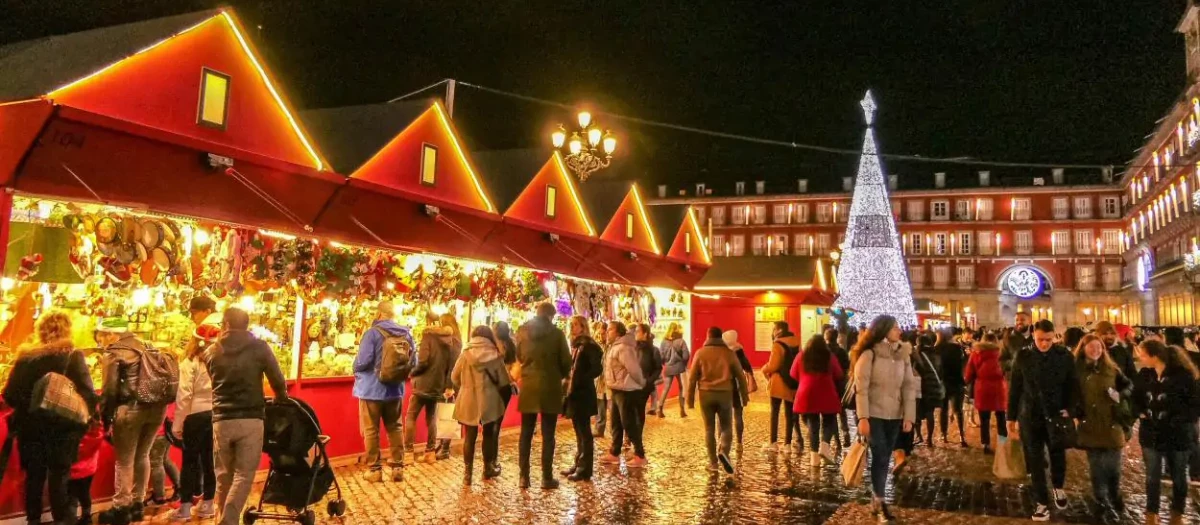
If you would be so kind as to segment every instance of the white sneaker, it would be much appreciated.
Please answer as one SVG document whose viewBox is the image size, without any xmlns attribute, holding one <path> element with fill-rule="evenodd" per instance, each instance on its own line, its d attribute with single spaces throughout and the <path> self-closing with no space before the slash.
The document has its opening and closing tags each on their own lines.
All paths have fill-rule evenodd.
<svg viewBox="0 0 1200 525">
<path fill-rule="evenodd" d="M 780 444 L 777 442 L 768 443 L 763 445 L 762 450 L 770 452 L 776 452 L 780 450 Z"/>
<path fill-rule="evenodd" d="M 196 515 L 203 519 L 211 518 L 215 516 L 214 500 L 203 500 L 198 508 Z"/>
<path fill-rule="evenodd" d="M 1046 522 L 1050 520 L 1050 512 L 1048 508 L 1044 505 L 1038 504 L 1034 512 L 1031 517 L 1032 521 L 1042 522 Z"/>
<path fill-rule="evenodd" d="M 828 463 L 832 464 L 836 462 L 836 458 L 832 450 L 832 449 L 828 443 L 821 443 L 819 447 L 819 454 L 822 459 Z"/>
<path fill-rule="evenodd" d="M 1053 488 L 1053 495 L 1055 506 L 1060 510 L 1066 510 L 1068 502 L 1067 496 L 1064 490 L 1059 488 Z"/>
<path fill-rule="evenodd" d="M 192 507 L 191 503 L 181 504 L 180 508 L 171 511 L 169 520 L 173 522 L 186 522 L 191 521 L 192 517 L 191 511 Z"/>
</svg>

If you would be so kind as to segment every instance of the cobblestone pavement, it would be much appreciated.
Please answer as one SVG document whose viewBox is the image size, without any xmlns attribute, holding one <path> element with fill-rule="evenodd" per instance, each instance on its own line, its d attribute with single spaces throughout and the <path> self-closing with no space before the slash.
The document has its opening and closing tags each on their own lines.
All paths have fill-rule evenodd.
<svg viewBox="0 0 1200 525">
<path fill-rule="evenodd" d="M 745 449 L 734 457 L 739 472 L 731 479 L 716 478 L 705 471 L 704 437 L 699 413 L 680 420 L 677 410 L 669 410 L 666 420 L 650 417 L 645 434 L 650 465 L 642 471 L 597 464 L 594 483 L 573 484 L 563 479 L 560 490 L 517 489 L 517 434 L 507 432 L 499 449 L 504 472 L 498 480 L 483 482 L 477 461 L 474 486 L 463 488 L 463 465 L 459 451 L 448 461 L 407 466 L 405 482 L 366 483 L 358 466 L 339 467 L 338 474 L 350 510 L 345 518 L 328 518 L 322 505 L 314 507 L 322 524 L 545 523 L 683 524 L 698 523 L 743 524 L 870 524 L 869 495 L 865 488 L 845 488 L 835 468 L 811 469 L 807 454 L 763 451 L 768 435 L 769 406 L 765 398 L 755 398 L 746 412 Z M 939 443 L 933 448 L 919 447 L 909 467 L 888 492 L 901 523 L 1004 525 L 1029 522 L 1030 503 L 1026 489 L 1021 484 L 1001 482 L 991 476 L 991 457 L 981 454 L 977 429 L 968 428 L 969 449 Z M 1068 510 L 1054 514 L 1057 522 L 1092 523 L 1085 456 L 1074 450 L 1068 456 Z M 1130 506 L 1126 523 L 1142 523 L 1144 475 L 1136 445 L 1128 447 L 1122 484 Z M 555 468 L 560 470 L 574 454 L 574 435 L 568 423 L 559 424 Z M 1187 523 L 1200 523 L 1196 505 L 1190 502 Z M 539 442 L 535 442 L 533 471 L 537 472 Z M 152 521 L 166 522 L 166 515 L 159 513 Z M 598 449 L 611 444 L 605 439 L 597 441 Z M 951 430 L 951 441 L 957 442 L 956 430 Z"/>
</svg>

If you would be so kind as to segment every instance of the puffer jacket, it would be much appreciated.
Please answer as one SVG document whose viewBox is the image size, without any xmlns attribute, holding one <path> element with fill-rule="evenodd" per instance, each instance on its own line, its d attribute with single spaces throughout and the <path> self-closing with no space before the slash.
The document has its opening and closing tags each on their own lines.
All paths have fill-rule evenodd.
<svg viewBox="0 0 1200 525">
<path fill-rule="evenodd" d="M 690 355 L 686 340 L 681 337 L 675 339 L 665 340 L 660 344 L 660 350 L 663 360 L 663 375 L 667 377 L 672 377 L 680 375 L 687 371 Z"/>
<path fill-rule="evenodd" d="M 461 344 L 453 327 L 436 326 L 427 328 L 422 333 L 418 351 L 417 365 L 412 371 L 410 381 L 413 394 L 428 398 L 441 398 L 452 385 L 450 375 L 459 356 Z"/>
<path fill-rule="evenodd" d="M 646 379 L 643 374 L 634 335 L 631 331 L 610 345 L 605 354 L 604 363 L 604 376 L 606 385 L 610 390 L 621 391 L 640 391 L 646 386 Z"/>
<path fill-rule="evenodd" d="M 789 363 L 785 363 L 785 349 L 783 345 L 787 345 L 793 348 L 803 349 L 803 342 L 800 338 L 794 335 L 789 334 L 775 340 L 772 346 L 769 361 L 762 369 L 763 374 L 768 378 L 768 389 L 771 398 L 782 399 L 793 402 L 796 396 L 796 390 L 790 388 L 783 380 L 783 375 L 790 373 Z M 795 359 L 799 359 L 801 354 L 797 353 Z"/>
<path fill-rule="evenodd" d="M 454 419 L 467 426 L 478 426 L 498 420 L 503 417 L 506 408 L 498 390 L 511 383 L 504 366 L 502 356 L 492 341 L 484 337 L 472 337 L 467 346 L 455 364 L 451 374 L 451 381 L 458 394 L 454 407 Z"/>
<path fill-rule="evenodd" d="M 939 403 L 944 399 L 947 392 L 945 385 L 939 371 L 939 364 L 936 358 L 932 356 L 932 349 L 916 352 L 912 358 L 914 370 L 920 380 L 920 399 L 928 406 L 932 403 Z"/>
<path fill-rule="evenodd" d="M 920 386 L 911 364 L 912 347 L 906 343 L 891 343 L 885 340 L 878 343 L 871 349 L 858 356 L 857 362 L 853 364 L 856 384 L 856 412 L 859 419 L 873 417 L 888 420 L 899 420 L 916 421 L 916 402 Z"/>
<path fill-rule="evenodd" d="M 1076 364 L 1076 374 L 1080 388 L 1079 397 L 1081 405 L 1077 411 L 1081 417 L 1078 428 L 1078 443 L 1081 449 L 1121 449 L 1126 443 L 1123 427 L 1115 422 L 1114 416 L 1117 404 L 1108 393 L 1109 388 L 1118 391 L 1122 397 L 1128 398 L 1131 394 L 1131 381 L 1115 368 L 1077 359 Z"/>
<path fill-rule="evenodd" d="M 990 343 L 977 343 L 968 361 L 968 365 L 964 373 L 965 383 L 973 383 L 974 405 L 977 410 L 992 412 L 1006 410 L 1007 395 L 1004 372 L 1001 367 L 999 359 L 1000 350 L 998 346 Z"/>
<path fill-rule="evenodd" d="M 213 401 L 212 381 L 200 355 L 196 357 L 184 359 L 179 366 L 179 381 L 175 406 L 175 415 L 172 421 L 172 429 L 175 433 L 182 434 L 184 422 L 189 415 L 212 411 Z"/>
</svg>

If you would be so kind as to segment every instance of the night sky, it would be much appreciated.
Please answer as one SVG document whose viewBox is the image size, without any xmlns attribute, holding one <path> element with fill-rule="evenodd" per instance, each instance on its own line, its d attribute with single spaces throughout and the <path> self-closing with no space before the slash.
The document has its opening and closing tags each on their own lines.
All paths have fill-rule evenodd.
<svg viewBox="0 0 1200 525">
<path fill-rule="evenodd" d="M 689 2 L 631 1 L 583 2 L 327 1 L 229 1 L 247 27 L 262 26 L 255 40 L 296 107 L 323 107 L 384 101 L 447 77 L 557 101 L 588 104 L 599 110 L 754 136 L 854 149 L 861 145 L 862 119 L 857 103 L 866 88 L 873 88 L 880 107 L 877 128 L 881 149 L 893 153 L 1051 163 L 1125 164 L 1185 85 L 1183 38 L 1173 32 L 1186 0 L 1118 0 L 1079 3 L 1047 0 L 893 1 Z M 633 156 L 638 167 L 623 174 L 652 180 L 794 180 L 797 176 L 838 178 L 852 173 L 856 159 L 703 137 L 609 120 L 622 139 L 619 154 Z M 0 44 L 213 7 L 227 3 L 192 0 L 134 1 L 0 0 Z M 459 87 L 455 117 L 472 146 L 478 149 L 544 146 L 552 125 L 572 119 L 568 112 Z M 984 169 L 894 162 L 888 168 L 901 173 Z"/>
</svg>

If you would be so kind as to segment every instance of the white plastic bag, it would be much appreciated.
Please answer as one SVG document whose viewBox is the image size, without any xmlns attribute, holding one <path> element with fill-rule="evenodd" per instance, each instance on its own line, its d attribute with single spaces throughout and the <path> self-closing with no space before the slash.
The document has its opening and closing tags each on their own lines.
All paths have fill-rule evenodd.
<svg viewBox="0 0 1200 525">
<path fill-rule="evenodd" d="M 436 425 L 436 437 L 440 440 L 456 440 L 461 438 L 461 431 L 459 423 L 454 417 L 454 403 L 438 403 L 436 411 L 437 418 Z"/>
</svg>

